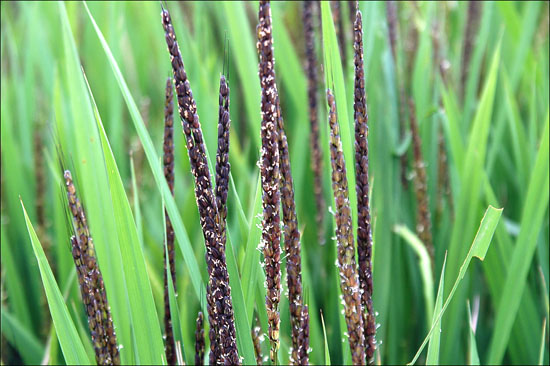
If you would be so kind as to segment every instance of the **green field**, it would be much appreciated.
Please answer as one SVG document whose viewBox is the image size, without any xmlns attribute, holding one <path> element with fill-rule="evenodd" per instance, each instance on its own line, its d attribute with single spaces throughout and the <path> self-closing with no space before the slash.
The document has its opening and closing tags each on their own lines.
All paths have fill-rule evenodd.
<svg viewBox="0 0 550 366">
<path fill-rule="evenodd" d="M 447 2 L 397 2 L 395 63 L 390 43 L 386 2 L 358 2 L 362 15 L 368 122 L 369 178 L 373 244 L 373 298 L 377 326 L 375 364 L 549 364 L 549 80 L 549 2 L 482 2 L 477 6 L 477 22 L 468 2 Z M 164 364 L 164 294 L 165 206 L 176 235 L 177 295 L 171 316 L 186 365 L 195 363 L 195 321 L 200 310 L 207 315 L 206 287 L 208 280 L 205 249 L 186 144 L 176 107 L 174 112 L 175 198 L 171 197 L 162 169 L 166 77 L 173 75 L 157 2 L 1 2 L 1 364 L 94 364 L 96 360 L 71 249 L 72 228 L 62 170 L 70 169 L 87 217 L 116 330 L 122 364 Z M 355 191 L 353 26 L 349 3 L 320 2 L 313 16 L 318 79 L 317 94 L 322 161 L 323 225 L 318 226 L 311 155 L 302 1 L 271 3 L 276 77 L 289 148 L 301 245 L 304 300 L 309 309 L 310 364 L 350 364 L 351 359 L 339 283 L 329 143 L 326 88 L 334 90 L 347 172 L 353 227 L 357 229 L 357 199 Z M 246 365 L 256 362 L 250 329 L 259 326 L 261 335 L 268 333 L 261 240 L 262 206 L 259 162 L 260 156 L 261 97 L 257 47 L 258 2 L 167 2 L 197 107 L 212 173 L 216 162 L 219 78 L 224 70 L 231 89 L 230 180 L 228 198 L 226 261 L 230 280 L 239 354 Z M 292 346 L 285 258 L 283 251 L 279 364 L 288 364 Z M 433 263 L 418 228 L 418 207 L 426 203 L 430 216 L 434 253 Z M 427 203 L 417 201 L 418 165 L 425 167 Z M 411 133 L 409 97 L 416 107 L 417 135 Z M 265 335 L 260 350 L 268 365 L 270 344 Z M 415 146 L 424 159 L 416 161 Z M 207 350 L 209 321 L 205 318 Z"/>
</svg>

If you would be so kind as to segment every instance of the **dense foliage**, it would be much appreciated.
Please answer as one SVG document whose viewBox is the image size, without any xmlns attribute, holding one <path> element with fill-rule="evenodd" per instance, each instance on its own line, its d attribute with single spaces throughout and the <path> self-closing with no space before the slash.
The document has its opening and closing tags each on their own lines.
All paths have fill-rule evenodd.
<svg viewBox="0 0 550 366">
<path fill-rule="evenodd" d="M 289 297 L 301 299 L 309 314 L 309 363 L 352 363 L 341 291 L 335 215 L 341 207 L 333 194 L 331 151 L 335 154 L 325 90 L 331 88 L 337 107 L 341 149 L 338 161 L 347 178 L 352 227 L 347 229 L 360 244 L 367 240 L 365 230 L 358 239 L 358 218 L 368 218 L 374 249 L 355 258 L 372 257 L 372 306 L 377 318 L 375 363 L 405 363 L 411 361 L 434 324 L 434 333 L 417 362 L 548 364 L 549 272 L 549 2 L 483 2 L 474 6 L 464 2 L 358 2 L 362 17 L 362 59 L 354 54 L 354 2 L 323 2 L 308 9 L 309 17 L 303 20 L 303 2 L 272 2 L 271 7 L 277 98 L 282 113 L 295 213 L 293 232 L 300 235 L 290 267 L 281 229 L 280 328 L 277 335 L 279 364 L 289 364 L 292 340 L 304 337 L 290 315 Z M 186 80 L 192 88 L 196 115 L 200 115 L 205 153 L 195 167 L 187 151 L 188 137 L 182 131 L 174 89 L 173 184 L 167 184 L 162 166 L 166 77 L 174 76 L 158 3 L 1 2 L 1 240 L 2 364 L 90 364 L 96 360 L 89 327 L 80 271 L 75 268 L 72 214 L 68 204 L 64 169 L 70 169 L 89 227 L 111 312 L 122 363 L 165 363 L 165 300 L 170 304 L 173 336 L 186 364 L 209 359 L 209 272 L 217 269 L 208 262 L 202 227 L 217 216 L 203 218 L 195 199 L 195 168 L 206 175 L 205 160 L 217 185 L 218 124 L 222 114 L 220 76 L 231 90 L 230 141 L 218 157 L 229 151 L 230 175 L 219 178 L 227 186 L 225 272 L 229 277 L 234 327 L 227 338 L 234 337 L 244 364 L 256 363 L 256 345 L 267 363 L 271 350 L 265 295 L 264 243 L 276 230 L 262 232 L 262 187 L 261 183 L 262 109 L 257 48 L 258 2 L 167 2 L 185 68 L 185 80 L 174 78 L 183 90 Z M 167 217 L 175 240 L 175 277 L 164 271 Z M 357 115 L 368 122 L 368 162 L 356 155 L 355 135 L 366 136 L 366 127 L 355 129 Z M 300 297 L 288 288 L 287 269 L 301 261 Z M 353 72 L 360 58 L 364 71 L 366 113 L 353 107 L 365 103 L 354 91 L 362 85 Z M 213 185 L 209 182 L 211 210 L 218 211 Z M 310 139 L 311 132 L 319 138 L 318 147 Z M 361 198 L 370 197 L 370 212 Z"/>
</svg>

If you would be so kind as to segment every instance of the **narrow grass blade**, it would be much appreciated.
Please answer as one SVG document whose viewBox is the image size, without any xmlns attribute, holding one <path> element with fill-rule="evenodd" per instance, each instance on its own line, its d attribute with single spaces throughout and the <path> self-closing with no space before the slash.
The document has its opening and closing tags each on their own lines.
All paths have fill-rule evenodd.
<svg viewBox="0 0 550 366">
<path fill-rule="evenodd" d="M 539 358 L 538 365 L 543 365 L 545 348 L 545 342 L 546 330 L 547 318 L 545 318 L 543 322 L 541 340 L 539 355 Z"/>
<path fill-rule="evenodd" d="M 223 2 L 223 12 L 216 12 L 221 23 L 227 22 L 228 36 L 230 45 L 232 50 L 239 50 L 233 54 L 238 58 L 232 61 L 237 70 L 244 97 L 244 107 L 246 111 L 248 126 L 251 132 L 253 148 L 259 149 L 261 145 L 260 136 L 260 123 L 256 120 L 259 114 L 260 96 L 260 87 L 257 78 L 257 59 L 253 36 L 250 30 L 244 2 Z M 257 12 L 257 5 L 255 5 L 255 12 Z"/>
<path fill-rule="evenodd" d="M 491 20 L 494 12 L 493 8 L 495 7 L 493 3 L 487 2 L 482 5 L 480 11 L 482 12 L 480 25 L 475 35 L 475 46 L 472 51 L 472 55 L 465 87 L 465 92 L 463 100 L 463 112 L 463 120 L 460 125 L 463 132 L 469 127 L 472 113 L 475 112 L 475 104 L 477 101 L 479 84 L 481 79 L 480 74 L 482 71 L 482 65 L 490 35 L 494 32 Z"/>
<path fill-rule="evenodd" d="M 284 63 L 276 63 L 276 73 L 280 76 L 279 93 L 285 96 L 287 101 L 283 115 L 292 116 L 291 120 L 285 121 L 287 133 L 289 140 L 290 161 L 292 165 L 292 172 L 295 190 L 295 199 L 299 218 L 302 205 L 303 190 L 305 174 L 308 170 L 307 160 L 309 145 L 303 142 L 309 139 L 309 123 L 292 123 L 296 121 L 304 121 L 308 119 L 307 109 L 303 107 L 307 102 L 306 78 L 296 48 L 284 23 L 284 13 L 281 8 L 287 4 L 280 2 L 272 2 L 273 37 L 275 45 L 274 52 L 275 60 L 284 60 Z"/>
<path fill-rule="evenodd" d="M 541 138 L 540 145 L 534 168 L 531 175 L 520 226 L 520 230 L 507 272 L 506 279 L 496 313 L 494 330 L 489 351 L 488 364 L 501 363 L 509 340 L 511 330 L 519 308 L 521 298 L 525 288 L 528 273 L 537 244 L 537 238 L 543 224 L 543 219 L 549 203 L 549 147 L 549 115 L 547 110 L 544 131 Z"/>
<path fill-rule="evenodd" d="M 73 156 L 74 176 L 79 178 L 78 182 L 81 186 L 82 200 L 86 206 L 86 216 L 92 235 L 110 306 L 118 344 L 124 346 L 120 351 L 121 363 L 135 363 L 134 357 L 135 353 L 131 324 L 130 307 L 120 246 L 112 244 L 117 242 L 118 236 L 109 181 L 97 126 L 82 73 L 80 60 L 65 3 L 59 2 L 57 5 L 62 26 L 64 63 L 60 69 L 59 108 L 64 112 L 56 118 L 56 126 L 62 153 L 66 156 Z"/>
<path fill-rule="evenodd" d="M 230 173 L 230 188 L 233 194 L 236 199 L 235 200 L 237 204 L 237 209 L 239 226 L 242 237 L 248 237 L 248 233 L 249 223 L 247 219 L 243 209 L 241 200 L 238 194 L 236 186 L 234 182 L 232 173 Z M 231 145 L 234 146 L 235 144 Z"/>
<path fill-rule="evenodd" d="M 460 121 L 458 117 L 460 113 L 458 105 L 457 97 L 452 89 L 442 89 L 442 99 L 445 112 L 443 120 L 443 126 L 447 136 L 447 140 L 449 144 L 449 149 L 454 160 L 454 165 L 458 169 L 463 165 L 464 157 L 464 142 L 460 130 Z"/>
<path fill-rule="evenodd" d="M 394 232 L 406 240 L 405 241 L 417 255 L 419 259 L 419 263 L 420 271 L 424 288 L 424 294 L 426 310 L 426 316 L 429 327 L 432 323 L 433 312 L 434 306 L 434 300 L 433 296 L 434 290 L 434 276 L 432 272 L 432 266 L 430 256 L 425 245 L 421 241 L 416 234 L 412 232 L 409 228 L 403 225 L 396 225 L 394 228 Z"/>
<path fill-rule="evenodd" d="M 441 310 L 438 314 L 428 334 L 421 345 L 413 359 L 409 364 L 410 365 L 414 364 L 417 360 L 426 345 L 438 323 L 440 322 L 441 318 L 448 306 L 460 282 L 464 277 L 471 261 L 474 256 L 483 261 L 487 252 L 497 225 L 500 219 L 503 209 L 497 209 L 491 206 L 489 206 L 486 211 L 474 240 L 466 257 L 459 271 L 458 275 L 452 288 Z"/>
<path fill-rule="evenodd" d="M 138 237 L 141 245 L 143 246 L 143 235 L 142 218 L 140 206 L 139 201 L 139 194 L 134 165 L 134 160 L 132 154 L 130 154 L 130 160 L 131 180 L 132 184 L 133 200 L 135 220 L 135 224 L 137 228 L 138 233 Z"/>
<path fill-rule="evenodd" d="M 454 202 L 457 202 L 455 216 L 449 246 L 448 265 L 446 278 L 445 291 L 452 288 L 452 282 L 460 272 L 460 262 L 466 253 L 468 247 L 464 245 L 464 240 L 470 241 L 474 236 L 481 205 L 477 203 L 480 195 L 484 173 L 483 165 L 485 161 L 494 103 L 500 58 L 500 43 L 493 54 L 490 68 L 476 114 L 471 128 L 463 164 L 457 167 L 460 178 L 460 191 Z M 442 346 L 442 358 L 444 362 L 449 362 L 451 358 L 456 362 L 463 362 L 456 359 L 464 357 L 457 350 L 456 345 L 459 340 L 460 323 L 464 316 L 465 290 L 460 289 L 457 294 L 458 300 L 450 306 L 449 311 L 445 317 L 443 323 L 449 338 Z"/>
<path fill-rule="evenodd" d="M 518 317 L 515 322 L 515 327 L 516 333 L 512 332 L 513 337 L 510 342 L 510 360 L 514 363 L 535 363 L 534 355 L 536 351 L 535 336 L 531 330 L 536 328 L 538 324 L 537 307 L 534 293 L 530 287 L 526 287 L 521 304 L 523 311 L 518 313 Z M 487 279 L 493 304 L 498 304 L 506 277 L 507 269 L 512 257 L 514 244 L 511 236 L 502 222 L 497 227 L 495 235 L 495 242 L 491 251 L 483 264 L 485 275 Z M 485 177 L 485 192 L 487 204 L 499 207 L 500 205 L 492 188 L 487 177 Z"/>
<path fill-rule="evenodd" d="M 240 355 L 244 357 L 243 363 L 251 365 L 255 363 L 255 358 L 254 347 L 250 332 L 250 324 L 244 298 L 236 259 L 234 253 L 230 232 L 228 229 L 227 233 L 226 254 L 226 261 L 228 270 L 231 289 L 231 295 L 233 307 L 234 308 L 237 344 Z"/>
<path fill-rule="evenodd" d="M 530 2 L 525 4 L 524 8 L 524 14 L 521 15 L 521 24 L 519 24 L 518 31 L 512 31 L 512 37 L 516 38 L 516 47 L 514 47 L 514 56 L 512 66 L 510 70 L 511 84 L 514 91 L 516 90 L 521 77 L 525 73 L 521 72 L 522 68 L 525 68 L 526 61 L 532 52 L 532 48 L 530 46 L 532 43 L 532 39 L 536 31 L 538 23 L 537 20 L 540 14 L 540 8 L 543 3 L 541 2 Z M 518 9 L 509 4 L 498 4 L 501 8 L 506 7 L 512 10 Z"/>
<path fill-rule="evenodd" d="M 321 310 L 321 318 L 323 330 L 324 342 L 324 351 L 325 361 L 325 365 L 331 365 L 330 354 L 326 333 L 326 329 L 323 315 Z"/>
<path fill-rule="evenodd" d="M 23 211 L 29 235 L 34 253 L 37 260 L 49 307 L 52 318 L 65 360 L 67 364 L 91 365 L 93 364 L 87 356 L 83 345 L 72 320 L 55 279 L 36 233 L 28 216 L 22 201 L 21 202 Z"/>
<path fill-rule="evenodd" d="M 246 242 L 245 255 L 242 270 L 243 295 L 246 302 L 246 309 L 249 322 L 252 322 L 253 316 L 255 299 L 253 293 L 255 292 L 258 266 L 260 259 L 260 253 L 256 246 L 260 243 L 261 229 L 262 199 L 261 181 L 258 177 L 257 182 L 256 193 L 253 205 L 252 213 L 249 219 L 249 230 L 247 244 Z"/>
<path fill-rule="evenodd" d="M 508 75 L 503 69 L 501 73 L 503 82 L 505 98 L 504 106 L 507 113 L 507 118 L 511 136 L 514 136 L 511 140 L 517 173 L 517 177 L 521 180 L 518 183 L 523 196 L 528 185 L 527 181 L 528 177 L 529 159 L 528 155 L 530 151 L 527 140 L 524 127 L 522 123 L 516 99 L 513 95 L 510 84 Z"/>
<path fill-rule="evenodd" d="M 467 301 L 467 308 L 468 320 L 469 338 L 468 361 L 468 365 L 480 365 L 480 362 L 476 343 L 474 331 L 472 322 L 472 318 L 469 301 Z"/>
<path fill-rule="evenodd" d="M 426 361 L 426 365 L 435 365 L 439 364 L 439 352 L 440 348 L 441 328 L 441 321 L 439 320 L 436 325 L 436 330 L 432 334 L 429 341 Z M 445 256 L 441 271 L 438 290 L 436 298 L 435 306 L 432 318 L 432 325 L 436 320 L 435 315 L 440 313 L 442 309 L 444 292 L 444 278 L 446 266 L 446 262 L 447 254 Z"/>
<path fill-rule="evenodd" d="M 544 302 L 545 318 L 548 320 L 550 317 L 550 306 L 549 291 L 547 287 L 545 277 L 543 272 L 542 267 L 539 266 L 539 274 L 541 279 L 540 282 L 540 287 L 542 291 L 545 295 L 544 298 Z"/>
</svg>

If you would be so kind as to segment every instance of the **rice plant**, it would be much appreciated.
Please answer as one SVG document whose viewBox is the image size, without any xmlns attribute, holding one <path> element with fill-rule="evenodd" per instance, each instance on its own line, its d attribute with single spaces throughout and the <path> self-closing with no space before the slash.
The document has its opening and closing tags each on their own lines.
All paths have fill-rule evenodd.
<svg viewBox="0 0 550 366">
<path fill-rule="evenodd" d="M 268 2 L 1 2 L 1 355 L 1 364 L 300 364 L 548 364 L 549 360 L 549 132 L 549 2 Z"/>
</svg>

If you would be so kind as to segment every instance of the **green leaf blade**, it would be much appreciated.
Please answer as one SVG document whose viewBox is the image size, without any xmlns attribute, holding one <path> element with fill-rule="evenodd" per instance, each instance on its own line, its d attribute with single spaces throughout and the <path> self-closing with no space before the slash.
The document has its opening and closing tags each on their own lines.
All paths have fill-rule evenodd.
<svg viewBox="0 0 550 366">
<path fill-rule="evenodd" d="M 436 325 L 439 323 L 459 285 L 474 255 L 484 255 L 477 257 L 483 259 L 486 252 L 490 244 L 495 230 L 502 214 L 502 209 L 497 209 L 489 205 L 480 224 L 477 234 L 464 261 L 459 274 L 456 279 L 448 296 L 441 310 L 438 314 L 428 334 L 421 345 L 413 359 L 409 364 L 410 365 L 414 364 L 417 360 L 435 329 Z"/>
<path fill-rule="evenodd" d="M 548 187 L 550 182 L 549 173 L 549 116 L 547 112 L 544 130 L 541 139 L 540 145 L 535 164 L 531 177 L 523 210 L 521 229 L 512 255 L 500 301 L 496 313 L 495 325 L 488 355 L 488 363 L 493 364 L 502 362 L 512 327 L 518 311 L 527 276 L 536 247 L 537 242 L 536 238 L 541 228 L 544 215 L 548 207 L 549 193 Z"/>
<path fill-rule="evenodd" d="M 110 191 L 115 215 L 115 219 L 122 258 L 129 299 L 140 299 L 140 301 L 129 301 L 134 334 L 137 346 L 135 357 L 145 364 L 160 364 L 164 363 L 162 359 L 164 349 L 160 327 L 145 262 L 144 255 L 129 202 L 125 192 L 122 180 L 93 97 L 91 90 L 89 91 L 100 136 L 108 174 Z"/>
<path fill-rule="evenodd" d="M 436 315 L 440 313 L 442 309 L 444 292 L 444 280 L 446 265 L 446 254 L 445 256 L 441 272 L 439 284 L 432 319 L 432 326 L 435 326 L 435 330 L 430 337 L 427 353 L 426 365 L 435 365 L 439 364 L 440 338 L 441 340 L 441 323 L 440 319 L 436 324 Z"/>
<path fill-rule="evenodd" d="M 26 211 L 22 201 L 21 204 L 25 219 L 33 251 L 37 260 L 48 304 L 52 318 L 65 360 L 69 364 L 92 365 L 93 364 L 88 358 L 85 350 L 76 329 L 55 279 L 36 233 Z"/>
</svg>

